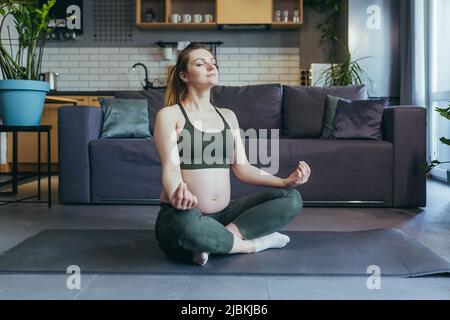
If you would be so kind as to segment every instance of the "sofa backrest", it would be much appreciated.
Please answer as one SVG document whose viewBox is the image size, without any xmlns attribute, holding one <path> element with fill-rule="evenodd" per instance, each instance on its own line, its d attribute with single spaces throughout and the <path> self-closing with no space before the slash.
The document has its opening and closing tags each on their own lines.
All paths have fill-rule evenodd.
<svg viewBox="0 0 450 320">
<path fill-rule="evenodd" d="M 325 112 L 326 102 L 326 96 L 330 95 L 352 100 L 368 100 L 367 89 L 363 84 L 362 86 L 330 87 L 316 87 L 294 86 L 283 86 L 282 117 L 282 135 L 291 138 L 319 138 L 322 130 Z"/>
<path fill-rule="evenodd" d="M 264 84 L 262 85 L 232 86 L 216 86 L 212 88 L 211 97 L 213 104 L 218 107 L 228 108 L 234 111 L 239 122 L 240 128 L 244 130 L 251 129 L 276 129 L 281 130 L 281 125 L 282 119 L 281 115 L 282 97 L 282 86 L 279 84 Z"/>
</svg>

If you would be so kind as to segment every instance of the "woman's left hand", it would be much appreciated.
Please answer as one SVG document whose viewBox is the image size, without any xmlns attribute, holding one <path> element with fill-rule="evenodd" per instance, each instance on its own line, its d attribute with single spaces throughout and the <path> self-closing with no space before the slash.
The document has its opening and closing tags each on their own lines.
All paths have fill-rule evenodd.
<svg viewBox="0 0 450 320">
<path fill-rule="evenodd" d="M 305 184 L 308 180 L 311 173 L 311 170 L 307 163 L 303 161 L 300 161 L 298 166 L 296 169 L 288 178 L 284 179 L 286 188 L 287 187 L 295 187 L 299 185 Z"/>
</svg>

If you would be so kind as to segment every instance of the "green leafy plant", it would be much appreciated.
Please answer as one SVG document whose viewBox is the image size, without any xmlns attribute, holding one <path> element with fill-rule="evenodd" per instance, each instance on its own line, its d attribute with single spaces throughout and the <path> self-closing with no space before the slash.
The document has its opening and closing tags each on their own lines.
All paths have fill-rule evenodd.
<svg viewBox="0 0 450 320">
<path fill-rule="evenodd" d="M 428 173 L 434 168 L 440 165 L 450 163 L 450 161 L 442 162 L 438 160 L 432 160 L 425 171 Z M 437 111 L 440 115 L 448 120 L 450 120 L 450 105 L 449 107 L 445 109 L 441 108 L 436 108 L 435 111 Z M 440 142 L 449 146 L 450 146 L 450 140 L 449 138 L 441 137 Z"/>
<path fill-rule="evenodd" d="M 326 15 L 325 19 L 317 25 L 317 29 L 322 33 L 321 40 L 323 44 L 328 41 L 331 43 L 330 52 L 329 50 L 328 57 L 330 61 L 334 61 L 337 55 L 337 49 L 335 39 L 339 39 L 339 16 L 340 18 L 342 0 L 304 0 L 304 5 L 318 12 Z"/>
<path fill-rule="evenodd" d="M 339 86 L 360 85 L 365 84 L 369 82 L 371 86 L 373 82 L 361 66 L 359 62 L 370 57 L 365 57 L 354 59 L 353 58 L 347 46 L 340 41 L 337 37 L 335 40 L 341 45 L 344 51 L 344 55 L 342 63 L 333 63 L 330 67 L 323 71 L 319 77 L 318 81 L 322 82 L 323 80 L 325 86 Z"/>
<path fill-rule="evenodd" d="M 56 2 L 56 0 L 49 0 L 40 7 L 38 6 L 37 1 L 27 1 L 1 0 L 0 13 L 3 17 L 0 26 L 0 33 L 2 32 L 7 17 L 12 15 L 14 26 L 18 34 L 17 45 L 11 37 L 9 27 L 7 30 L 8 38 L 4 39 L 0 36 L 0 66 L 4 79 L 27 80 L 38 80 L 41 69 L 42 57 L 45 41 L 45 36 L 53 30 L 49 26 L 49 12 Z M 13 47 L 18 49 L 14 55 Z"/>
</svg>

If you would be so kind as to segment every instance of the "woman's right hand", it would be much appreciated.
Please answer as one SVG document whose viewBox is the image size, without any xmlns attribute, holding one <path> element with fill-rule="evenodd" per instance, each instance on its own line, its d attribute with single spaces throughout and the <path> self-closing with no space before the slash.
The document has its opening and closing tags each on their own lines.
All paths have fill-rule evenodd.
<svg viewBox="0 0 450 320">
<path fill-rule="evenodd" d="M 186 183 L 182 182 L 180 184 L 173 194 L 171 200 L 170 198 L 170 202 L 174 208 L 181 210 L 185 210 L 193 208 L 198 204 L 198 200 L 196 196 L 191 193 L 188 189 Z"/>
</svg>

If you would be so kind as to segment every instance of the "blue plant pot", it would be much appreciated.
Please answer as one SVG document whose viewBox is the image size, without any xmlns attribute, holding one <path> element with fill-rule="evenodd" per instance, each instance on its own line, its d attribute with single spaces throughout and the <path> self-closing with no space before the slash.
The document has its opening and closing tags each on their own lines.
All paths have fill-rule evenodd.
<svg viewBox="0 0 450 320">
<path fill-rule="evenodd" d="M 0 80 L 0 116 L 3 125 L 13 125 L 28 126 L 39 125 L 45 101 L 46 94 L 49 90 L 49 82 L 30 80 Z"/>
</svg>

